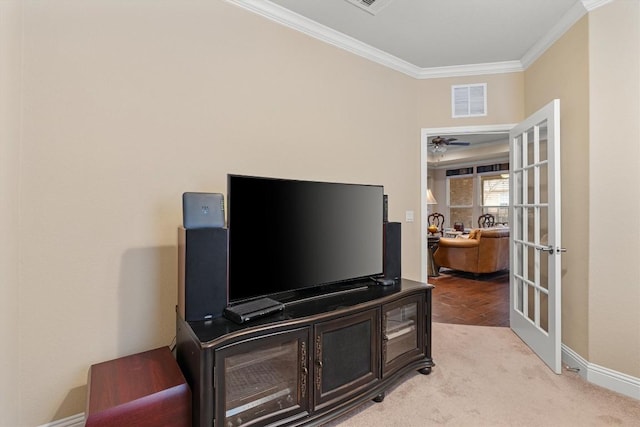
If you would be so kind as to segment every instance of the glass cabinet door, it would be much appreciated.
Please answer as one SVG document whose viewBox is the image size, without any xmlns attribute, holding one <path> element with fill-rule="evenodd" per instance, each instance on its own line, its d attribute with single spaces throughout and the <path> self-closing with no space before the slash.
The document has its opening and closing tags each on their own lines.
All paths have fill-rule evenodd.
<svg viewBox="0 0 640 427">
<path fill-rule="evenodd" d="M 308 336 L 308 328 L 296 330 L 241 342 L 216 351 L 215 383 L 217 404 L 216 419 L 224 421 L 215 425 L 230 427 L 257 424 L 261 425 L 288 417 L 296 418 L 307 414 L 309 405 Z"/>
<path fill-rule="evenodd" d="M 405 365 L 409 359 L 424 357 L 424 326 L 425 322 L 424 307 L 424 298 L 417 295 L 383 306 L 383 321 L 382 330 L 383 340 L 382 344 L 383 374 L 388 374 Z"/>
</svg>

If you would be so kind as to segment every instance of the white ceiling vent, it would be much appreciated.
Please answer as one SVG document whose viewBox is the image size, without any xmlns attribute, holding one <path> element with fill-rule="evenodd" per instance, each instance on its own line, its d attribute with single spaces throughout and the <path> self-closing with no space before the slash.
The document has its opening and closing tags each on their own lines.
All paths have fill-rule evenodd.
<svg viewBox="0 0 640 427">
<path fill-rule="evenodd" d="M 452 117 L 457 118 L 464 117 L 487 116 L 487 100 L 486 96 L 487 86 L 486 82 L 481 84 L 459 85 L 453 85 L 451 94 L 452 112 Z"/>
<path fill-rule="evenodd" d="M 379 12 L 394 0 L 345 0 L 348 2 L 374 15 L 375 15 Z"/>
</svg>

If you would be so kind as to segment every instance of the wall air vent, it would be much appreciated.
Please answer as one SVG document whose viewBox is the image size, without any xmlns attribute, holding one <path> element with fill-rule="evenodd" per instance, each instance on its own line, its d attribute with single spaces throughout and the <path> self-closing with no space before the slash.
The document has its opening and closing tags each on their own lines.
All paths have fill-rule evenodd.
<svg viewBox="0 0 640 427">
<path fill-rule="evenodd" d="M 348 2 L 368 12 L 373 15 L 375 15 L 379 12 L 394 0 L 345 0 Z"/>
<path fill-rule="evenodd" d="M 453 118 L 487 116 L 487 86 L 486 82 L 481 84 L 457 85 L 453 85 L 451 93 L 452 115 Z"/>
</svg>

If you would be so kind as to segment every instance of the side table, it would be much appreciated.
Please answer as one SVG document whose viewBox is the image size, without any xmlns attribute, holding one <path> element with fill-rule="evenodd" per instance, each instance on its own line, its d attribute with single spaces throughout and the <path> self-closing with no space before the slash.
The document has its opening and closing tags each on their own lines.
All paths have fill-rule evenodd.
<svg viewBox="0 0 640 427">
<path fill-rule="evenodd" d="M 434 260 L 433 255 L 438 246 L 440 236 L 430 235 L 429 234 L 428 239 L 427 264 L 427 271 L 428 277 L 435 277 L 439 276 L 439 268 L 436 264 Z"/>
<path fill-rule="evenodd" d="M 85 427 L 129 426 L 152 426 L 157 427 L 162 426 L 191 427 L 191 393 L 188 385 L 168 346 L 92 365 L 89 371 Z"/>
</svg>

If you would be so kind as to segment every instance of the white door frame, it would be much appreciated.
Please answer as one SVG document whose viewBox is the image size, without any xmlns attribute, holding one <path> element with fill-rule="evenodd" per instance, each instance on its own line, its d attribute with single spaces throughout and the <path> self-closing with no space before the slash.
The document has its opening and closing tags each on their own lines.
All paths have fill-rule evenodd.
<svg viewBox="0 0 640 427">
<path fill-rule="evenodd" d="M 427 265 L 426 265 L 428 245 L 427 234 L 427 203 L 426 199 L 427 189 L 427 152 L 428 138 L 432 136 L 441 136 L 467 134 L 496 133 L 503 133 L 507 134 L 517 124 L 498 124 L 494 125 L 464 126 L 455 127 L 425 128 L 421 128 L 421 154 L 420 158 L 421 166 L 421 181 L 420 192 L 421 196 L 420 207 L 420 214 L 421 258 L 421 282 L 427 282 Z"/>
</svg>

